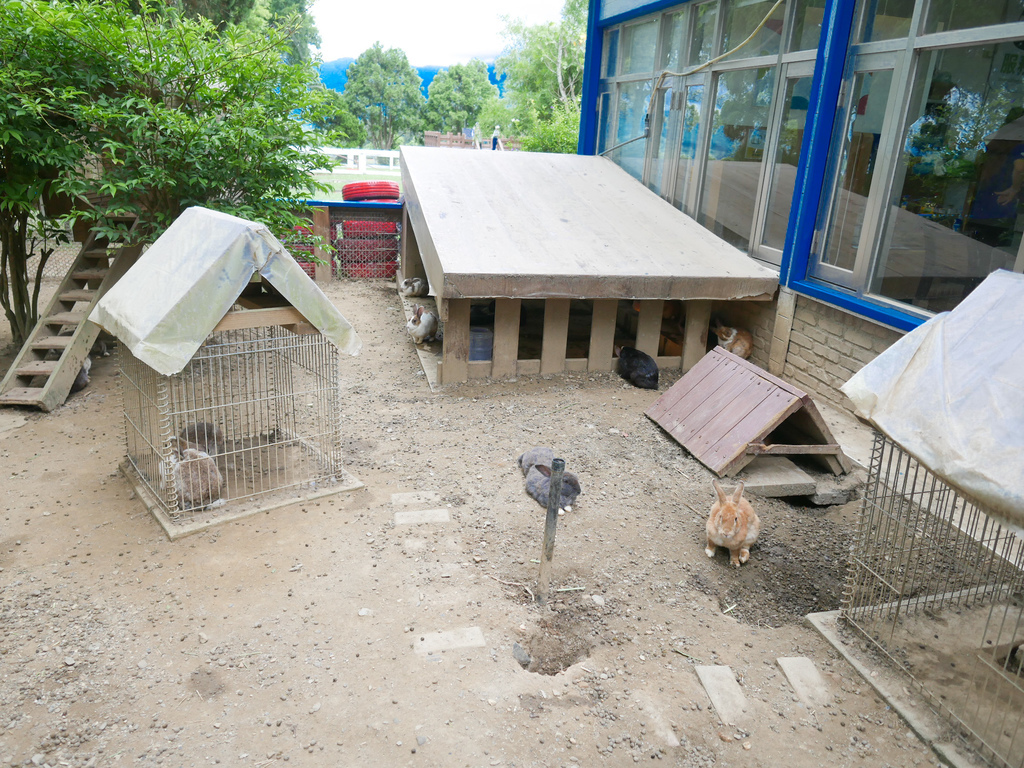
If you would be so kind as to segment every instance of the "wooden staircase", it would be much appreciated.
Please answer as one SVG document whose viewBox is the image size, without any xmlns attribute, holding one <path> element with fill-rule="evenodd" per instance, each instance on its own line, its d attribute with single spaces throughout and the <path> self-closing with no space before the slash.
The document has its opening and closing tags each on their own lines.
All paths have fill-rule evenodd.
<svg viewBox="0 0 1024 768">
<path fill-rule="evenodd" d="M 63 404 L 84 362 L 100 333 L 100 327 L 86 319 L 98 300 L 131 266 L 141 252 L 141 244 L 133 244 L 137 222 L 134 218 L 121 220 L 130 226 L 122 242 L 111 242 L 90 232 L 76 259 L 0 384 L 0 405 L 17 405 L 37 407 L 48 412 Z"/>
</svg>

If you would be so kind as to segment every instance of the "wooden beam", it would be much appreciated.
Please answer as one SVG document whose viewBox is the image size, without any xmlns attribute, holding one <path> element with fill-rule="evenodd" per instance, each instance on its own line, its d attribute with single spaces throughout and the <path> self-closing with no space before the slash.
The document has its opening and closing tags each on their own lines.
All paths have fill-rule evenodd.
<svg viewBox="0 0 1024 768">
<path fill-rule="evenodd" d="M 447 318 L 445 322 L 442 355 L 443 372 L 441 383 L 446 384 L 466 381 L 468 376 L 468 361 L 470 337 L 470 299 L 449 299 L 447 303 Z"/>
<path fill-rule="evenodd" d="M 402 213 L 402 228 L 400 241 L 401 275 L 403 279 L 418 277 L 427 278 L 415 233 L 410 220 L 407 208 L 403 206 Z"/>
<path fill-rule="evenodd" d="M 329 209 L 325 206 L 313 208 L 313 234 L 322 237 L 324 242 L 328 243 L 332 242 Z M 317 283 L 328 283 L 333 278 L 330 255 L 318 245 L 314 247 L 314 256 L 322 260 L 326 264 L 314 264 L 314 278 Z"/>
<path fill-rule="evenodd" d="M 707 353 L 707 343 L 712 301 L 706 300 L 689 300 L 684 303 L 686 315 L 684 333 L 682 360 L 682 368 L 684 373 L 690 370 Z"/>
<path fill-rule="evenodd" d="M 615 326 L 617 317 L 618 299 L 594 299 L 593 304 L 588 369 L 592 371 L 606 371 L 612 369 Z"/>
<path fill-rule="evenodd" d="M 270 326 L 286 326 L 299 323 L 309 323 L 306 319 L 296 308 L 290 307 L 238 310 L 228 312 L 213 330 L 214 332 L 247 328 Z"/>
<path fill-rule="evenodd" d="M 521 299 L 496 298 L 492 359 L 493 364 L 492 375 L 498 377 L 515 376 L 517 372 L 517 364 L 521 309 Z"/>
<path fill-rule="evenodd" d="M 657 357 L 659 350 L 659 345 L 664 301 L 660 299 L 644 300 L 639 302 L 639 314 L 636 341 L 635 345 L 637 349 L 653 357 Z"/>
<path fill-rule="evenodd" d="M 565 369 L 565 365 L 570 304 L 570 299 L 547 299 L 545 303 L 540 374 L 561 372 Z"/>
</svg>

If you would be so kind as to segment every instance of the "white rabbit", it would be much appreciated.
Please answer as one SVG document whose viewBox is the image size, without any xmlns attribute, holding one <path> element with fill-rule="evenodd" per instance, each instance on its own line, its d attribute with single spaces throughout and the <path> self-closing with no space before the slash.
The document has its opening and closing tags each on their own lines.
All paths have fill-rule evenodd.
<svg viewBox="0 0 1024 768">
<path fill-rule="evenodd" d="M 402 281 L 399 291 L 402 296 L 411 297 L 418 297 L 426 295 L 428 286 L 427 282 L 423 278 L 407 278 Z"/>
<path fill-rule="evenodd" d="M 434 313 L 429 311 L 422 305 L 417 305 L 414 310 L 412 318 L 408 322 L 406 327 L 408 332 L 416 344 L 421 344 L 430 341 L 436 337 L 438 329 L 438 318 Z"/>
</svg>

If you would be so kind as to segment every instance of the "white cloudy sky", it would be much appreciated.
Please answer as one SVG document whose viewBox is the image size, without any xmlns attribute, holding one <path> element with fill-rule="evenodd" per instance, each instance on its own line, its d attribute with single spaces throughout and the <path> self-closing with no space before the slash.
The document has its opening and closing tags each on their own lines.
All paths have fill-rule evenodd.
<svg viewBox="0 0 1024 768">
<path fill-rule="evenodd" d="M 354 58 L 378 41 L 386 48 L 404 49 L 412 66 L 448 65 L 467 62 L 474 57 L 487 61 L 493 60 L 504 47 L 502 14 L 522 19 L 530 25 L 559 20 L 563 0 L 513 0 L 507 3 L 457 2 L 450 0 L 383 0 L 379 2 L 344 0 L 315 0 L 311 9 L 322 39 L 321 52 L 323 61 L 327 62 L 346 57 Z"/>
</svg>

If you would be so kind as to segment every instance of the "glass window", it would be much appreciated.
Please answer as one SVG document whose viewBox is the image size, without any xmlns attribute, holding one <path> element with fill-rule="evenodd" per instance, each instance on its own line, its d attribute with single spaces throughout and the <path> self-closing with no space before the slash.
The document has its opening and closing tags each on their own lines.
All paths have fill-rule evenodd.
<svg viewBox="0 0 1024 768">
<path fill-rule="evenodd" d="M 621 144 L 644 134 L 644 119 L 649 101 L 652 84 L 648 79 L 643 81 L 620 84 L 616 132 L 614 144 Z M 636 178 L 642 180 L 647 140 L 638 140 L 615 150 L 613 159 L 617 164 Z"/>
<path fill-rule="evenodd" d="M 648 186 L 653 191 L 660 195 L 663 193 L 663 180 L 666 170 L 667 155 L 674 100 L 677 95 L 672 88 L 664 88 L 659 92 L 662 108 L 657 114 L 652 126 L 652 138 L 656 138 L 656 143 L 652 145 L 653 155 L 651 159 L 652 164 Z M 665 81 L 671 83 L 674 79 L 668 79 Z"/>
<path fill-rule="evenodd" d="M 739 3 L 731 2 L 726 5 L 721 53 L 726 52 L 743 42 L 757 27 L 773 7 L 775 0 L 760 0 L 756 2 Z M 729 58 L 734 59 L 777 54 L 780 50 L 785 6 L 781 4 L 749 43 Z"/>
<path fill-rule="evenodd" d="M 623 57 L 621 74 L 644 73 L 651 73 L 654 69 L 658 24 L 657 19 L 648 22 L 626 26 L 623 32 Z"/>
<path fill-rule="evenodd" d="M 696 66 L 704 63 L 713 57 L 714 41 L 718 7 L 718 2 L 711 2 L 696 6 L 692 37 L 690 41 L 688 60 L 688 66 Z"/>
<path fill-rule="evenodd" d="M 892 71 L 859 72 L 854 79 L 852 108 L 845 124 L 838 125 L 832 146 L 840 146 L 838 179 L 828 223 L 826 247 L 820 258 L 821 262 L 844 270 L 853 271 L 869 192 L 875 169 L 875 164 L 892 78 Z"/>
<path fill-rule="evenodd" d="M 793 18 L 793 25 L 788 50 L 793 51 L 810 50 L 817 49 L 819 43 L 824 15 L 826 0 L 797 0 Z"/>
<path fill-rule="evenodd" d="M 611 145 L 609 144 L 612 115 L 611 93 L 604 91 L 600 95 L 600 102 L 598 145 L 597 149 L 599 153 L 604 151 Z"/>
<path fill-rule="evenodd" d="M 604 58 L 605 58 L 604 76 L 609 77 L 613 77 L 617 74 L 616 69 L 618 61 L 618 54 L 619 30 L 615 29 L 607 34 Z"/>
<path fill-rule="evenodd" d="M 788 80 L 783 98 L 784 109 L 777 141 L 770 190 L 767 199 L 767 208 L 763 240 L 763 244 L 778 250 L 783 249 L 794 191 L 796 174 L 798 168 L 811 87 L 811 76 Z"/>
<path fill-rule="evenodd" d="M 863 16 L 860 41 L 865 42 L 902 38 L 908 35 L 915 5 L 915 0 L 863 0 L 862 5 Z"/>
<path fill-rule="evenodd" d="M 929 33 L 963 29 L 1024 20 L 1024 5 L 1018 0 L 1003 0 L 999 2 L 977 2 L 977 0 L 931 0 L 926 18 L 925 32 Z"/>
<path fill-rule="evenodd" d="M 719 74 L 699 221 L 728 242 L 743 250 L 748 250 L 755 202 L 766 138 L 767 122 L 774 87 L 775 66 Z"/>
<path fill-rule="evenodd" d="M 680 153 L 676 179 L 676 186 L 671 203 L 691 216 L 695 213 L 694 193 L 696 186 L 695 179 L 699 126 L 704 88 L 702 85 L 693 85 L 683 90 L 679 95 L 682 109 Z"/>
<path fill-rule="evenodd" d="M 911 106 L 896 168 L 885 247 L 872 279 L 873 292 L 932 311 L 951 309 L 991 272 L 1000 268 L 1012 269 L 1019 253 L 1024 220 L 1024 83 L 1014 63 L 1020 51 L 1012 42 L 922 53 Z"/>
<path fill-rule="evenodd" d="M 683 48 L 683 34 L 685 18 L 685 12 L 679 11 L 665 16 L 662 21 L 662 47 L 661 60 L 659 66 L 660 70 L 678 71 L 681 60 L 681 52 Z"/>
</svg>

